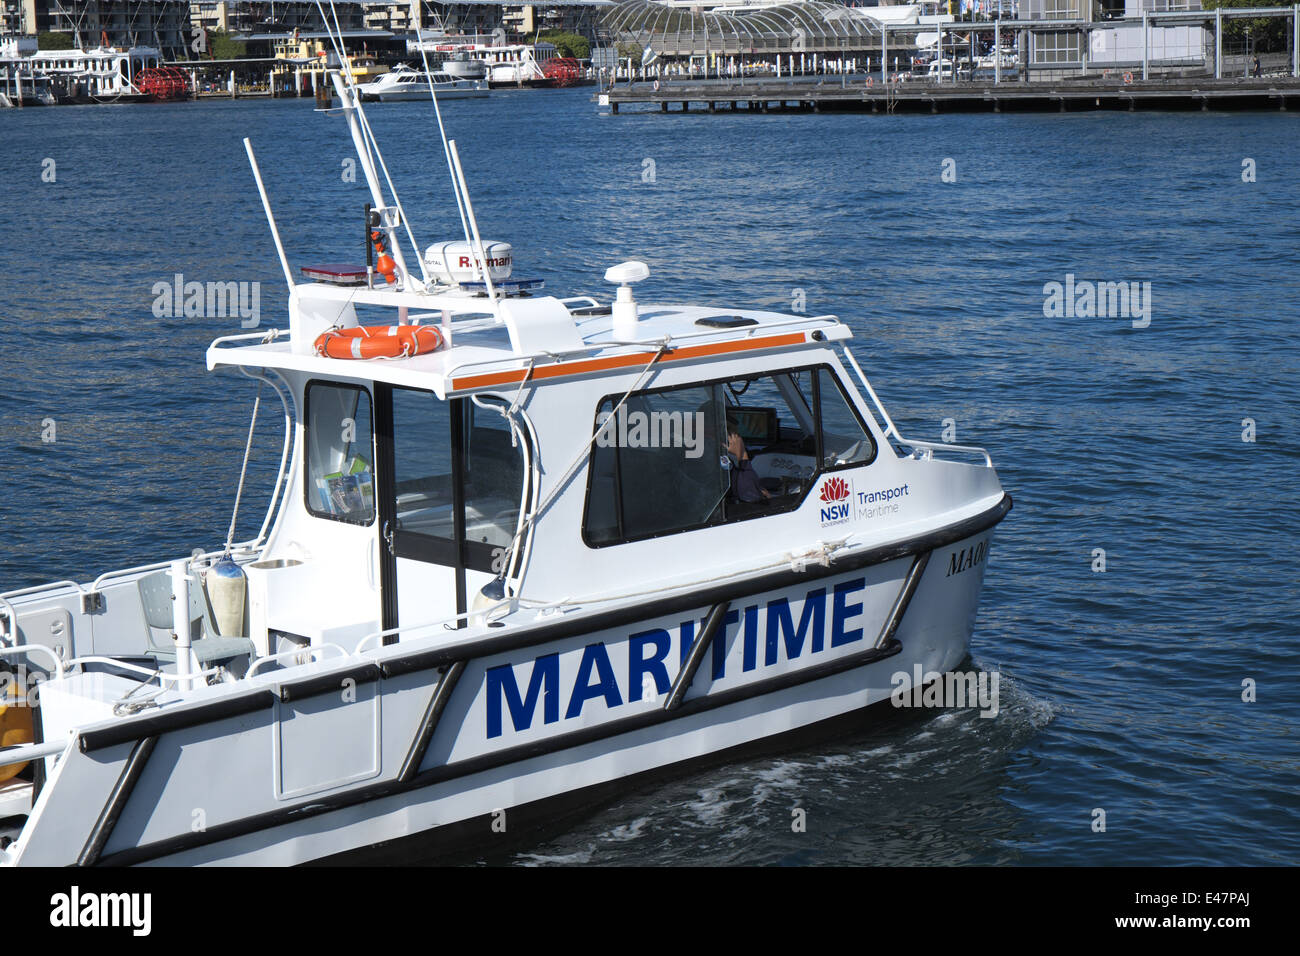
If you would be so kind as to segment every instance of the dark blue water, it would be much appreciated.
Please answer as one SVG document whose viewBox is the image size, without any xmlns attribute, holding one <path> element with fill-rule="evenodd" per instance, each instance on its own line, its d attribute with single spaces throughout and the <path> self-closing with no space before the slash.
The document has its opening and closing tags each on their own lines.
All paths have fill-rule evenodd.
<svg viewBox="0 0 1300 956">
<path fill-rule="evenodd" d="M 987 445 L 1017 506 L 997 534 L 971 658 L 1002 673 L 1002 712 L 883 713 L 856 735 L 792 754 L 736 763 L 626 795 L 559 833 L 483 859 L 612 863 L 1300 863 L 1300 668 L 1297 664 L 1300 388 L 1300 278 L 1295 214 L 1300 205 L 1300 118 L 1293 114 L 1100 114 L 903 117 L 804 115 L 599 115 L 583 91 L 509 93 L 445 106 L 449 131 L 459 142 L 485 235 L 514 242 L 519 273 L 540 276 L 562 294 L 601 293 L 606 266 L 636 256 L 654 271 L 637 296 L 788 308 L 800 288 L 810 311 L 837 313 L 855 328 L 857 353 L 904 434 L 936 440 L 951 417 L 958 441 Z M 0 451 L 6 462 L 0 589 L 174 556 L 225 537 L 255 386 L 234 376 L 205 373 L 202 351 L 215 335 L 240 332 L 237 319 L 155 319 L 153 284 L 171 278 L 263 282 L 263 324 L 283 325 L 283 282 L 239 140 L 252 136 L 293 262 L 358 259 L 363 186 L 342 177 L 351 148 L 341 119 L 314 114 L 307 100 L 14 110 L 0 115 L 7 221 L 1 233 Z M 459 226 L 427 103 L 374 107 L 372 117 L 421 243 L 458 236 Z M 1043 286 L 1066 278 L 1151 282 L 1150 327 L 1117 318 L 1045 318 Z M 268 415 L 260 426 L 241 532 L 253 535 L 278 454 L 278 424 Z M 807 811 L 807 833 L 792 833 L 792 809 Z M 54 420 L 56 442 L 42 442 L 42 419 Z M 1245 158 L 1254 159 L 1258 181 L 1242 182 Z M 1106 550 L 1107 571 L 1092 571 L 1095 548 Z M 945 159 L 955 161 L 956 183 L 940 180 Z M 1241 700 L 1244 680 L 1257 682 L 1256 702 Z M 1095 808 L 1106 810 L 1106 832 L 1092 831 Z M 1256 441 L 1242 442 L 1245 418 L 1255 421 Z"/>
</svg>

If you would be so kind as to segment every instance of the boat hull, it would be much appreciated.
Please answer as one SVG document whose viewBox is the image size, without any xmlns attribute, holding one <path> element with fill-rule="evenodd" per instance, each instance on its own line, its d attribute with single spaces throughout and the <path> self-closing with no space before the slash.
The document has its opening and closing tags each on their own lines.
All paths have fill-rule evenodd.
<svg viewBox="0 0 1300 956">
<path fill-rule="evenodd" d="M 382 92 L 372 97 L 382 102 L 421 101 L 431 101 L 429 91 L 425 88 L 420 90 Z M 486 88 L 474 89 L 450 89 L 437 91 L 437 96 L 440 101 L 465 98 L 476 98 L 488 96 L 490 91 Z"/>
<path fill-rule="evenodd" d="M 423 834 L 472 832 L 478 820 L 484 841 L 511 830 L 514 813 L 748 747 L 769 745 L 794 731 L 824 726 L 891 698 L 902 675 L 950 670 L 966 657 L 993 527 L 1011 507 L 1007 497 L 994 508 L 921 537 L 828 562 L 787 569 L 597 614 L 577 614 L 456 645 L 395 653 L 373 663 L 317 668 L 310 676 L 223 695 L 213 703 L 84 728 L 57 765 L 35 809 L 17 863 L 299 865 Z"/>
</svg>

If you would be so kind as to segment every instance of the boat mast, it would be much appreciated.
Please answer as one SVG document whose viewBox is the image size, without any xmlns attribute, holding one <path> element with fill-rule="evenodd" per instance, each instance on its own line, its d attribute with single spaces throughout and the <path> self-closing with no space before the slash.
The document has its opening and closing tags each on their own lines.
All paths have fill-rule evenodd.
<svg viewBox="0 0 1300 956">
<path fill-rule="evenodd" d="M 333 26 L 326 15 L 320 0 L 315 0 L 339 63 L 339 69 L 329 75 L 340 98 L 362 169 L 371 193 L 373 207 L 380 213 L 380 226 L 388 235 L 390 249 L 404 282 L 424 289 L 430 282 L 421 253 L 383 159 L 376 140 L 362 109 L 360 93 L 352 76 L 336 12 Z M 398 222 L 404 226 L 415 252 L 423 282 L 410 274 L 397 234 Z M 390 205 L 379 182 L 379 172 L 375 163 L 376 157 L 383 168 L 385 181 L 393 197 Z M 330 0 L 330 11 L 334 12 L 334 0 Z"/>
</svg>

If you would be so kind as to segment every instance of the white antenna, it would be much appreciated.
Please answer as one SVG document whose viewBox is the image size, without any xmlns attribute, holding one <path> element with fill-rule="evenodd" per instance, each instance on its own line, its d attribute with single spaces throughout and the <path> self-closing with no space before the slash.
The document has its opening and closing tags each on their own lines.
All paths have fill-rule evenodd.
<svg viewBox="0 0 1300 956">
<path fill-rule="evenodd" d="M 450 176 L 467 246 L 471 245 L 470 232 L 466 217 L 458 179 L 456 175 L 437 99 L 433 81 L 423 41 L 417 32 L 417 39 L 437 121 L 438 127 L 449 169 Z M 481 275 L 482 271 L 476 261 L 475 270 Z"/>
<path fill-rule="evenodd" d="M 280 261 L 291 293 L 295 285 L 292 274 L 281 240 L 276 222 L 273 215 L 258 164 L 249 138 L 245 137 L 243 141 L 255 179 L 259 193 L 268 221 Z"/>
<path fill-rule="evenodd" d="M 326 31 L 341 65 L 333 80 L 349 118 L 355 144 L 365 170 L 375 206 L 385 209 L 389 206 L 378 185 L 378 179 L 374 164 L 376 158 L 393 201 L 392 203 L 413 247 L 425 287 L 430 282 L 419 244 L 414 235 L 372 129 L 361 104 L 361 97 L 353 77 L 333 0 L 329 1 L 334 20 L 332 28 L 319 0 L 315 1 L 326 27 Z M 392 222 L 383 224 L 391 239 L 392 254 L 405 279 L 417 282 L 410 274 L 400 247 L 393 233 L 397 226 Z"/>
<path fill-rule="evenodd" d="M 472 229 L 474 241 L 477 247 L 477 254 L 482 263 L 481 273 L 484 278 L 489 298 L 495 301 L 497 297 L 491 278 L 486 255 L 469 195 L 455 141 L 451 140 L 448 144 L 454 166 L 459 182 L 459 187 L 463 195 L 470 225 Z"/>
</svg>

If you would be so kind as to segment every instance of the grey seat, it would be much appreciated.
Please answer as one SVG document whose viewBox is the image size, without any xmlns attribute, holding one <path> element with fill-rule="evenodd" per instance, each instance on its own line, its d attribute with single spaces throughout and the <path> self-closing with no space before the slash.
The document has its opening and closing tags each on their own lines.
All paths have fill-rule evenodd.
<svg viewBox="0 0 1300 956">
<path fill-rule="evenodd" d="M 254 653 L 253 642 L 245 637 L 220 636 L 212 617 L 206 594 L 200 586 L 192 583 L 189 591 L 191 648 L 198 665 L 203 668 Z M 147 625 L 147 646 L 143 655 L 159 663 L 174 663 L 177 658 L 175 642 L 160 643 L 154 633 L 155 629 L 170 633 L 173 626 L 172 580 L 169 572 L 164 570 L 140 578 L 137 583 Z"/>
</svg>

